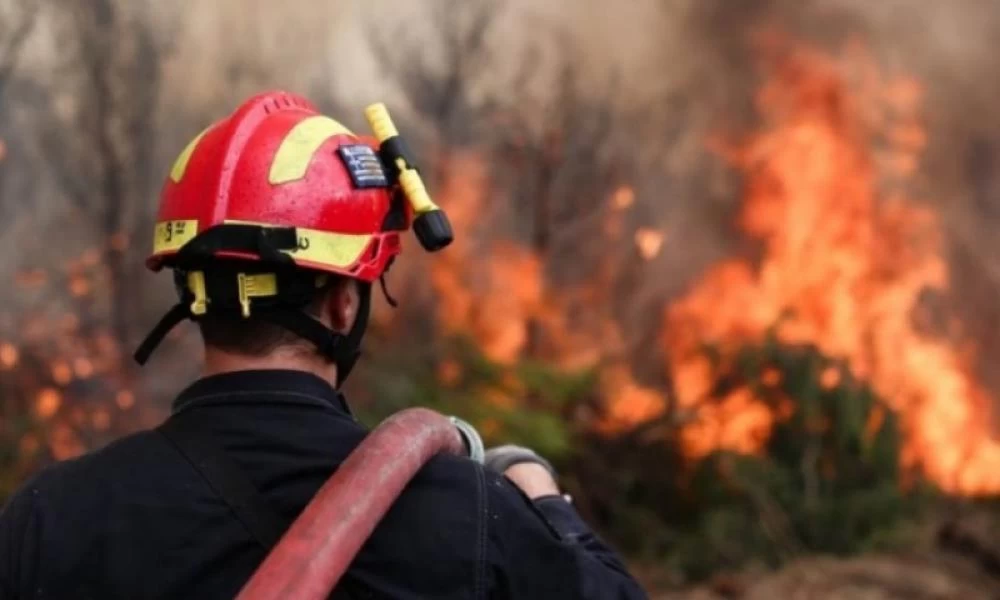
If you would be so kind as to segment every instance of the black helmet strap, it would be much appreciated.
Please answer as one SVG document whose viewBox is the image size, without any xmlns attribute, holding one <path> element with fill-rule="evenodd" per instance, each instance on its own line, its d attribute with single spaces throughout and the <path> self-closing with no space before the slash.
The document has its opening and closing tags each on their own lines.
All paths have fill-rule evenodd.
<svg viewBox="0 0 1000 600">
<path fill-rule="evenodd" d="M 355 321 L 347 335 L 335 332 L 303 310 L 318 289 L 326 284 L 330 275 L 296 268 L 289 256 L 279 250 L 296 246 L 295 228 L 269 228 L 247 225 L 226 224 L 207 230 L 186 244 L 171 262 L 180 301 L 161 319 L 136 350 L 133 357 L 141 365 L 146 363 L 154 350 L 177 324 L 186 319 L 198 320 L 210 312 L 242 313 L 243 317 L 259 319 L 284 328 L 314 344 L 319 352 L 337 366 L 338 388 L 350 373 L 360 354 L 361 343 L 369 321 L 371 305 L 371 284 L 359 281 L 359 306 Z M 215 253 L 224 250 L 248 251 L 260 257 L 258 262 L 214 260 Z M 210 265 L 199 270 L 198 265 Z"/>
</svg>

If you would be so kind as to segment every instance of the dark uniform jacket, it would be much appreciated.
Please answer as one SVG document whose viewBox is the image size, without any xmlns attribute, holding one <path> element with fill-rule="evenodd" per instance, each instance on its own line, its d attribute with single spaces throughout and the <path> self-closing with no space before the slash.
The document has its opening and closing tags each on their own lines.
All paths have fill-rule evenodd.
<svg viewBox="0 0 1000 600">
<path fill-rule="evenodd" d="M 23 486 L 0 513 L 0 599 L 233 599 L 267 553 L 209 483 L 157 429 L 127 436 L 100 450 L 47 468 Z M 591 599 L 646 598 L 615 553 L 596 537 L 563 498 L 554 496 L 531 501 L 508 480 L 463 457 L 438 456 L 424 467 L 389 511 L 341 581 L 333 598 L 452 599 L 497 598 Z M 367 432 L 352 416 L 342 396 L 320 378 L 298 371 L 249 371 L 212 376 L 193 383 L 174 403 L 174 413 L 197 423 L 246 475 L 287 527 Z"/>
</svg>

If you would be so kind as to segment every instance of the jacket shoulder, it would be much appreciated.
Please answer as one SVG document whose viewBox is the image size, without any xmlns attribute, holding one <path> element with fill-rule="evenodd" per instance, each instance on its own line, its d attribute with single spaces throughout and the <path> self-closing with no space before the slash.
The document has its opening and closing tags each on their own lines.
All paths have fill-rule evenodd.
<svg viewBox="0 0 1000 600">
<path fill-rule="evenodd" d="M 156 455 L 162 456 L 169 448 L 156 432 L 147 430 L 131 434 L 116 440 L 101 448 L 71 459 L 60 461 L 44 467 L 22 485 L 19 492 L 28 491 L 36 496 L 47 496 L 70 488 L 75 495 L 107 477 L 116 477 L 118 469 L 128 468 L 131 474 L 141 473 L 143 469 L 131 469 L 133 465 L 147 464 L 149 459 Z"/>
</svg>

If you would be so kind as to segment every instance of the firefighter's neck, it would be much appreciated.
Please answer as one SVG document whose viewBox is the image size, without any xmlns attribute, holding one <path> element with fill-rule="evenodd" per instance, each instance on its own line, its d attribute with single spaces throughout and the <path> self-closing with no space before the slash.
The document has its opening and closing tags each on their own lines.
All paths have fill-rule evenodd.
<svg viewBox="0 0 1000 600">
<path fill-rule="evenodd" d="M 336 366 L 331 362 L 314 351 L 296 347 L 280 348 L 265 356 L 251 356 L 233 353 L 211 346 L 205 346 L 203 375 L 208 376 L 226 373 L 255 370 L 293 370 L 311 373 L 327 381 L 335 382 L 337 373 Z"/>
<path fill-rule="evenodd" d="M 310 373 L 332 383 L 336 381 L 337 371 L 335 364 L 321 353 L 311 344 L 302 339 L 298 342 L 279 346 L 265 355 L 257 356 L 234 352 L 210 345 L 205 346 L 204 372 L 206 376 L 230 372 L 254 370 L 295 370 Z M 318 322 L 333 332 L 344 335 L 351 329 L 356 319 L 359 300 L 357 284 L 344 279 L 339 284 L 328 289 L 315 318 Z"/>
</svg>

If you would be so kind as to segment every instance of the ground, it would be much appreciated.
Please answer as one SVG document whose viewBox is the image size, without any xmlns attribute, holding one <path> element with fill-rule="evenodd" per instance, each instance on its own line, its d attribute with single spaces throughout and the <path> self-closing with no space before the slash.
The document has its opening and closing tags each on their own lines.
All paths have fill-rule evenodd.
<svg viewBox="0 0 1000 600">
<path fill-rule="evenodd" d="M 652 595 L 653 600 L 814 600 L 1000 600 L 1000 581 L 991 577 L 970 560 L 939 554 L 906 556 L 873 555 L 851 559 L 811 558 L 793 563 L 774 573 L 719 577 L 708 584 L 691 589 Z"/>
</svg>

